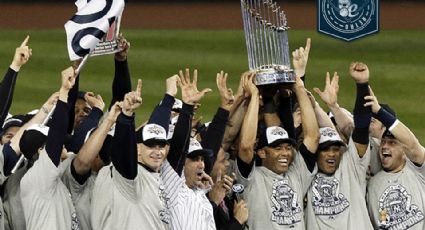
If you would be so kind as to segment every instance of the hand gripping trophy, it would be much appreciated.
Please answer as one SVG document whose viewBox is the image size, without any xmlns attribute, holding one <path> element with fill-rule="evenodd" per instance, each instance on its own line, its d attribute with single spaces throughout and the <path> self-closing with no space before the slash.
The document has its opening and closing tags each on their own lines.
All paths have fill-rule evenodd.
<svg viewBox="0 0 425 230">
<path fill-rule="evenodd" d="M 249 69 L 256 72 L 255 82 L 257 86 L 284 83 L 291 83 L 295 82 L 295 76 L 294 72 L 290 67 L 290 61 L 288 39 L 288 29 L 286 16 L 283 10 L 272 0 L 241 0 L 241 7 L 244 25 L 245 36 L 248 55 Z"/>
</svg>

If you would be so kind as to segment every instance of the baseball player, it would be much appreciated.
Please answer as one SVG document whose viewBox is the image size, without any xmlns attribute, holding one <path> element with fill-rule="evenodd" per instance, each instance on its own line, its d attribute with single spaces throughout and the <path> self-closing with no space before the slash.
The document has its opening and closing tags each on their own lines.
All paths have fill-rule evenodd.
<svg viewBox="0 0 425 230">
<path fill-rule="evenodd" d="M 367 210 L 365 199 L 366 187 L 366 174 L 370 161 L 369 134 L 368 132 L 371 119 L 371 113 L 370 108 L 364 106 L 365 101 L 364 97 L 369 95 L 368 83 L 369 79 L 369 71 L 366 64 L 354 62 L 350 66 L 349 70 L 351 76 L 356 82 L 357 93 L 354 111 L 354 129 L 348 144 L 347 148 L 339 135 L 332 125 L 332 123 L 329 118 L 324 112 L 322 117 L 328 120 L 328 124 L 332 127 L 325 127 L 320 129 L 320 135 L 319 145 L 317 153 L 317 160 L 318 172 L 315 176 L 311 186 L 308 191 L 307 198 L 306 225 L 308 229 L 371 229 L 372 227 L 366 210 Z M 329 73 L 326 74 L 327 82 L 330 81 Z M 320 108 L 317 103 L 316 108 Z"/>
<path fill-rule="evenodd" d="M 39 154 L 39 158 L 23 177 L 21 181 L 21 197 L 26 223 L 26 229 L 79 229 L 79 224 L 73 204 L 68 190 L 60 179 L 61 173 L 59 166 L 61 155 L 64 149 L 63 146 L 67 129 L 68 117 L 68 93 L 75 82 L 75 73 L 74 68 L 70 67 L 62 71 L 62 84 L 59 93 L 59 98 L 52 116 L 48 133 L 46 144 Z"/>
<path fill-rule="evenodd" d="M 261 166 L 254 166 L 254 146 L 256 142 L 259 102 L 259 95 L 257 87 L 251 82 L 254 76 L 252 73 L 244 85 L 245 91 L 251 98 L 241 131 L 241 139 L 237 161 L 236 180 L 245 186 L 243 197 L 248 204 L 249 212 L 248 225 L 249 229 L 305 229 L 303 206 L 303 199 L 313 178 L 313 169 L 315 162 L 314 154 L 318 148 L 319 130 L 314 112 L 301 79 L 297 76 L 294 88 L 301 110 L 304 138 L 299 150 L 295 151 L 296 141 L 288 136 L 288 134 L 282 127 L 276 126 L 266 127 L 258 143 L 257 155 L 261 160 Z"/>
<path fill-rule="evenodd" d="M 379 154 L 383 170 L 378 173 L 369 181 L 367 199 L 369 214 L 375 229 L 414 229 L 421 230 L 425 228 L 425 200 L 423 194 L 425 190 L 425 149 L 408 127 L 407 127 L 393 115 L 380 106 L 371 89 L 371 95 L 365 98 L 368 101 L 365 106 L 370 106 L 376 118 L 384 124 L 386 128 L 381 140 Z"/>
</svg>

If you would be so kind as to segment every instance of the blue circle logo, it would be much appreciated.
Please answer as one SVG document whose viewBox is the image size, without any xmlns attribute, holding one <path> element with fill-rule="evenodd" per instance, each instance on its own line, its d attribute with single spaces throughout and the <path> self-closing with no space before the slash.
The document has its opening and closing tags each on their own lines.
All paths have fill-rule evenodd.
<svg viewBox="0 0 425 230">
<path fill-rule="evenodd" d="M 321 3 L 321 12 L 328 25 L 338 32 L 345 33 L 355 33 L 360 31 L 370 24 L 373 19 L 374 14 L 376 6 L 373 0 L 323 0 Z"/>
</svg>

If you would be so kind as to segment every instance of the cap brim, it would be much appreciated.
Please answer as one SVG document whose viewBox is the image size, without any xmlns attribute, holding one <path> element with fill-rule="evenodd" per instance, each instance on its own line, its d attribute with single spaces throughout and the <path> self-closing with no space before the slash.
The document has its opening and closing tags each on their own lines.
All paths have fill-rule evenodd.
<svg viewBox="0 0 425 230">
<path fill-rule="evenodd" d="M 199 149 L 201 150 L 196 150 L 192 152 L 187 154 L 186 157 L 190 159 L 194 159 L 199 156 L 208 157 L 213 154 L 211 150 L 207 149 Z"/>
<path fill-rule="evenodd" d="M 165 145 L 169 144 L 167 140 L 165 139 L 157 139 L 151 138 L 153 139 L 150 139 L 140 142 L 147 146 L 163 145 Z"/>
<path fill-rule="evenodd" d="M 331 146 L 337 146 L 346 147 L 345 143 L 344 143 L 341 141 L 337 141 L 333 140 L 335 141 L 327 141 L 320 144 L 319 143 L 318 150 L 323 150 Z"/>
<path fill-rule="evenodd" d="M 296 141 L 294 139 L 290 138 L 285 138 L 287 139 L 280 139 L 276 140 L 273 142 L 267 145 L 269 147 L 276 147 L 281 144 L 283 143 L 287 143 L 293 145 L 291 146 L 296 147 L 297 145 Z"/>
</svg>

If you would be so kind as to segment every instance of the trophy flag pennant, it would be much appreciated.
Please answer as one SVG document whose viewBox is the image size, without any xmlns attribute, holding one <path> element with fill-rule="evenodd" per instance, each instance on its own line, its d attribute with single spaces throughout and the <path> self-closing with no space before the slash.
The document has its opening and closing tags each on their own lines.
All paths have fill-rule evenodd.
<svg viewBox="0 0 425 230">
<path fill-rule="evenodd" d="M 64 25 L 67 37 L 67 45 L 69 57 L 71 61 L 77 60 L 82 58 L 90 53 L 107 33 L 111 26 L 119 20 L 124 9 L 125 4 L 124 0 L 98 0 L 84 1 L 80 0 L 76 2 L 79 11 L 68 21 Z"/>
</svg>

